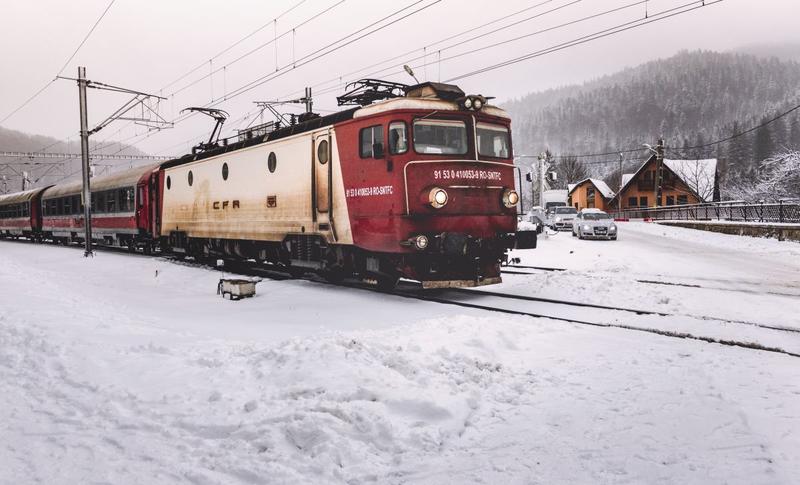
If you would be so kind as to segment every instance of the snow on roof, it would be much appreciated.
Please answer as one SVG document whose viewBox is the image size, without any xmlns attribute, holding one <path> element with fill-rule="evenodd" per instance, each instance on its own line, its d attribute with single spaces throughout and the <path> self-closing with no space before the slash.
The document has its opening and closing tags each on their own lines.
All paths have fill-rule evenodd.
<svg viewBox="0 0 800 485">
<path fill-rule="evenodd" d="M 591 178 L 587 178 L 582 180 L 575 184 L 568 184 L 568 192 L 572 193 L 575 188 L 580 185 L 588 181 L 590 181 L 600 192 L 603 197 L 609 199 L 613 198 L 615 194 L 613 190 L 603 181 L 599 179 Z"/>
<path fill-rule="evenodd" d="M 632 173 L 627 173 L 622 175 L 622 187 L 625 187 L 628 183 L 634 176 L 636 174 Z"/>
<path fill-rule="evenodd" d="M 713 199 L 716 176 L 717 163 L 717 159 L 687 160 L 677 160 L 665 159 L 664 164 L 686 183 L 689 187 L 699 195 L 705 202 Z"/>
<path fill-rule="evenodd" d="M 601 193 L 604 197 L 609 199 L 614 196 L 614 192 L 603 180 L 591 178 L 593 179 L 590 179 L 595 186 Z"/>
<path fill-rule="evenodd" d="M 576 186 L 577 184 L 568 184 L 568 193 L 571 193 Z"/>
</svg>

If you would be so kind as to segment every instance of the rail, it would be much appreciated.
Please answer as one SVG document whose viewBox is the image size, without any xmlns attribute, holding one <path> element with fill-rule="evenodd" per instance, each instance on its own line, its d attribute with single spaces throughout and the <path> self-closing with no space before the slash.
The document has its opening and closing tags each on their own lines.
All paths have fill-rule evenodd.
<svg viewBox="0 0 800 485">
<path fill-rule="evenodd" d="M 686 220 L 707 221 L 714 220 L 744 222 L 777 223 L 800 223 L 800 201 L 796 200 L 766 203 L 721 202 L 674 206 L 632 208 L 619 211 L 611 211 L 612 215 L 617 218 L 665 220 Z"/>
</svg>

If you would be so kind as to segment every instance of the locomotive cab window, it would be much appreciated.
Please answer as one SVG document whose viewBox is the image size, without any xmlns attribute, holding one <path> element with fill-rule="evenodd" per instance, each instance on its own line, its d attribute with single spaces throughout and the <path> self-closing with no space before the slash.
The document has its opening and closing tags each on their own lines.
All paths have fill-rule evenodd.
<svg viewBox="0 0 800 485">
<path fill-rule="evenodd" d="M 371 127 L 365 128 L 360 131 L 360 154 L 361 158 L 383 158 L 383 131 L 381 125 Z"/>
<path fill-rule="evenodd" d="M 401 122 L 392 122 L 389 126 L 389 152 L 392 154 L 401 154 L 407 152 L 408 148 L 407 128 L 405 122 L 399 121 Z"/>
<path fill-rule="evenodd" d="M 447 120 L 422 119 L 414 121 L 414 128 L 413 137 L 415 152 L 425 154 L 433 154 L 466 155 L 468 150 L 467 135 L 466 125 L 463 121 Z"/>
<path fill-rule="evenodd" d="M 497 158 L 508 158 L 510 154 L 509 143 L 509 133 L 507 127 L 500 125 L 484 123 L 478 122 L 476 128 L 478 151 L 479 155 Z"/>
</svg>

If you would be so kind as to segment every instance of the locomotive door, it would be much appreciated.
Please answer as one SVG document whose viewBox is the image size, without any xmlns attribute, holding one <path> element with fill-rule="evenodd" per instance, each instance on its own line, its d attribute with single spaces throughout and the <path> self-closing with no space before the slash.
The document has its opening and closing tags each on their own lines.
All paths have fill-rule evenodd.
<svg viewBox="0 0 800 485">
<path fill-rule="evenodd" d="M 327 231 L 331 229 L 331 189 L 332 169 L 330 136 L 329 131 L 321 134 L 314 136 L 313 146 L 314 174 L 314 215 L 320 231 Z"/>
</svg>

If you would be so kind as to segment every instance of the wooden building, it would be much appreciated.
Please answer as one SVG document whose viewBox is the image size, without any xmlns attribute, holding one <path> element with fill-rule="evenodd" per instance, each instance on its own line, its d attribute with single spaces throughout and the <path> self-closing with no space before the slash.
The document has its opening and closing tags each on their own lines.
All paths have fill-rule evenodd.
<svg viewBox="0 0 800 485">
<path fill-rule="evenodd" d="M 661 197 L 660 201 L 656 201 L 656 159 L 655 155 L 649 158 L 634 174 L 623 174 L 623 186 L 619 193 L 610 201 L 610 207 L 624 209 L 693 204 L 708 202 L 719 199 L 717 175 L 717 159 L 695 160 L 677 160 L 665 159 L 664 164 Z"/>
<path fill-rule="evenodd" d="M 570 186 L 568 197 L 568 201 L 569 205 L 573 206 L 578 210 L 589 208 L 596 208 L 605 211 L 609 206 L 610 201 L 614 198 L 614 193 L 603 180 L 588 178 Z"/>
</svg>

